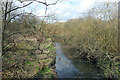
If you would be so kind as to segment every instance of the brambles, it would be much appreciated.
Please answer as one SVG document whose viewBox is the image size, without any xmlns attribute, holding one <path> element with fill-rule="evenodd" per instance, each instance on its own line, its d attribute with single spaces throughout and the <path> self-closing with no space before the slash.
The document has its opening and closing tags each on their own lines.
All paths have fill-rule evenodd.
<svg viewBox="0 0 120 80">
<path fill-rule="evenodd" d="M 90 17 L 85 17 L 87 18 L 80 19 L 70 20 L 66 22 L 61 24 L 59 28 L 57 26 L 56 29 L 57 30 L 61 32 L 60 34 L 55 34 L 57 35 L 56 40 L 57 41 L 61 42 L 63 46 L 63 48 L 67 56 L 68 55 L 72 57 L 70 58 L 84 59 L 93 64 L 96 64 L 97 66 L 101 66 L 101 69 L 103 69 L 106 77 L 118 77 L 120 74 L 119 75 L 119 70 L 118 68 L 120 63 L 119 62 L 118 58 L 120 58 L 118 52 L 118 38 L 117 33 L 118 35 L 118 30 L 116 26 L 112 24 L 117 24 L 117 20 L 115 19 L 111 21 L 105 21 L 98 19 L 97 19 Z M 115 63 L 116 65 L 116 66 L 114 65 Z M 114 58 L 117 57 L 116 59 Z M 114 67 L 114 71 L 113 69 Z M 74 24 L 76 25 L 73 25 Z"/>
</svg>

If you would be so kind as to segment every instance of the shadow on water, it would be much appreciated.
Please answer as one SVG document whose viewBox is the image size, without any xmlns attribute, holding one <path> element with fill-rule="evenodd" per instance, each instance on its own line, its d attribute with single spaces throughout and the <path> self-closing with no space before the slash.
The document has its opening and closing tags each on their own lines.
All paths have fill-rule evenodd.
<svg viewBox="0 0 120 80">
<path fill-rule="evenodd" d="M 69 59 L 68 59 L 66 55 L 65 56 L 61 48 L 59 47 L 61 47 L 60 43 L 54 43 L 56 44 L 55 49 L 56 47 L 56 54 L 57 54 L 56 58 L 56 62 L 55 67 L 56 65 L 56 71 L 59 79 L 60 78 L 96 78 L 101 77 L 101 72 L 92 65 L 83 61 L 74 60 L 72 61 Z"/>
</svg>

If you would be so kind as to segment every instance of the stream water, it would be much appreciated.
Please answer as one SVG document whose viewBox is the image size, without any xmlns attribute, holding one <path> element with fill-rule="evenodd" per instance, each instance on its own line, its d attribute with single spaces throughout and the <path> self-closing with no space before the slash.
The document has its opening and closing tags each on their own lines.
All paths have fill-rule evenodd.
<svg viewBox="0 0 120 80">
<path fill-rule="evenodd" d="M 56 70 L 58 78 L 97 78 L 101 77 L 102 74 L 100 70 L 99 72 L 99 70 L 95 68 L 96 67 L 92 65 L 83 61 L 73 60 L 68 59 L 66 55 L 65 55 L 60 47 L 61 47 L 60 43 L 54 43 L 56 44 L 55 49 L 56 47 L 56 55 L 57 53 L 56 58 L 56 62 L 55 67 L 56 65 Z"/>
</svg>

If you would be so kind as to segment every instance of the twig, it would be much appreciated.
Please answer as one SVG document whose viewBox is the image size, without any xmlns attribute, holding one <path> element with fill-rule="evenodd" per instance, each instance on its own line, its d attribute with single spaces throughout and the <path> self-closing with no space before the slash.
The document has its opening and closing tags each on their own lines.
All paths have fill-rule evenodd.
<svg viewBox="0 0 120 80">
<path fill-rule="evenodd" d="M 8 69 L 13 67 L 14 66 L 20 62 L 17 62 L 15 63 L 11 66 L 8 67 L 4 69 L 1 70 L 4 71 Z"/>
<path fill-rule="evenodd" d="M 11 10 L 5 13 L 7 14 L 13 11 L 18 9 L 23 8 L 33 3 L 33 1 L 21 7 L 18 7 Z"/>
<path fill-rule="evenodd" d="M 112 61 L 112 60 L 108 54 L 108 51 L 106 54 L 108 58 Z"/>
</svg>

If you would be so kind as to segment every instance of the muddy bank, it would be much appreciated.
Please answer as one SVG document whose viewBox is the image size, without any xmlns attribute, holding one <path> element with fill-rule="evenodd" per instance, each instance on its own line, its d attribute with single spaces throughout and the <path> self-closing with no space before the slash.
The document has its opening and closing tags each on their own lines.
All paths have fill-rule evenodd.
<svg viewBox="0 0 120 80">
<path fill-rule="evenodd" d="M 97 65 L 97 61 L 99 61 L 94 57 L 96 56 L 90 56 L 90 58 L 87 52 L 81 52 L 81 50 L 75 48 L 71 48 L 67 50 L 68 49 L 62 48 L 66 56 L 67 54 L 68 58 L 75 60 L 82 60 L 87 62 L 91 64 L 96 66 Z"/>
</svg>

